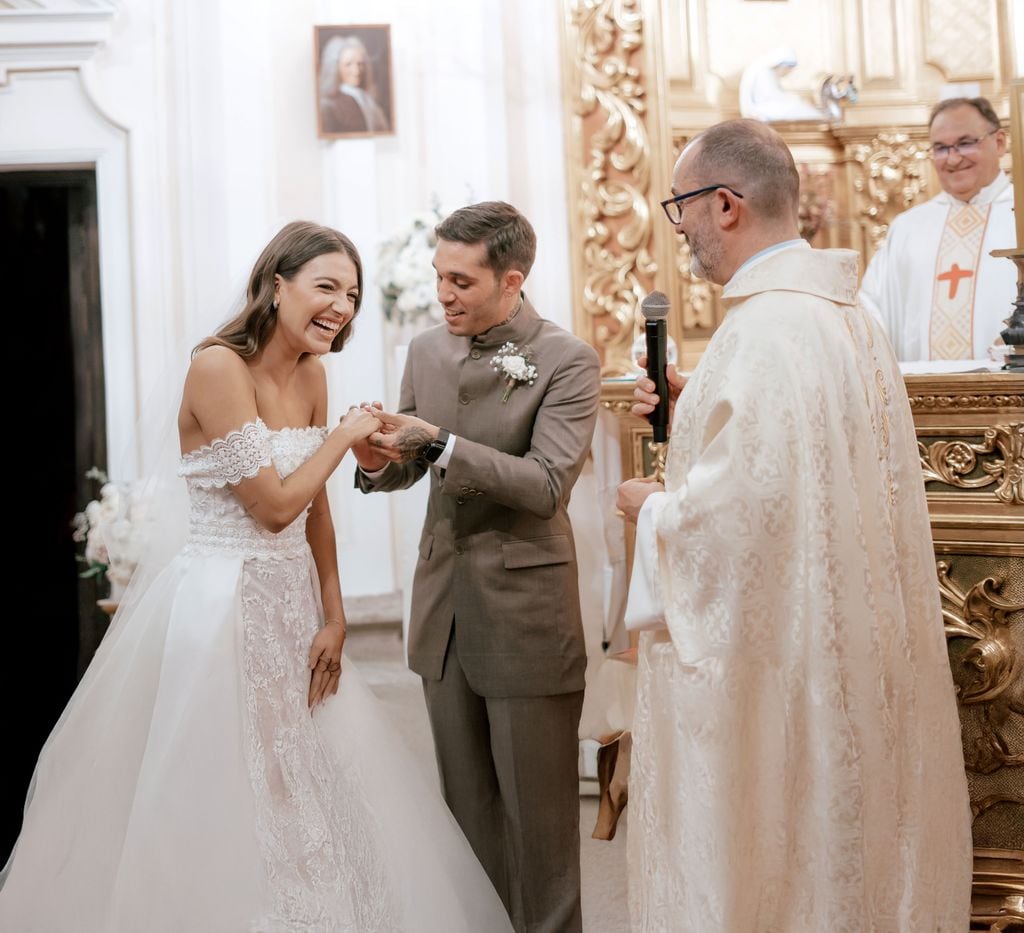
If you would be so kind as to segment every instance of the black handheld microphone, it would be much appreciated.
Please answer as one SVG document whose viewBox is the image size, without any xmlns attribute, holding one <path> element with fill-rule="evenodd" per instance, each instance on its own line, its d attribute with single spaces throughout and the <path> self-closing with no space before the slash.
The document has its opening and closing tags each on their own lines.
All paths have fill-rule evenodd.
<svg viewBox="0 0 1024 933">
<path fill-rule="evenodd" d="M 668 438 L 668 422 L 669 400 L 666 371 L 667 361 L 667 317 L 670 307 L 667 297 L 658 290 L 649 294 L 641 303 L 641 310 L 645 320 L 645 328 L 647 363 L 647 375 L 655 384 L 655 391 L 659 398 L 659 402 L 648 418 L 653 428 L 653 442 L 664 443 Z"/>
</svg>

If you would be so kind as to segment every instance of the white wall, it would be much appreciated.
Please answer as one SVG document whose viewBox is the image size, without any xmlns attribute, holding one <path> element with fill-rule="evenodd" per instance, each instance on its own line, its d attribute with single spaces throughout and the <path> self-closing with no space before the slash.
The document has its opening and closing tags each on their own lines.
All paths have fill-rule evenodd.
<svg viewBox="0 0 1024 933">
<path fill-rule="evenodd" d="M 511 200 L 534 222 L 539 238 L 539 256 L 527 290 L 544 315 L 572 327 L 557 5 L 545 0 L 455 0 L 431 4 L 408 0 L 288 0 L 40 0 L 33 1 L 34 30 L 56 28 L 64 11 L 64 30 L 80 29 L 81 13 L 100 11 L 105 39 L 84 65 L 70 64 L 49 46 L 24 68 L 25 12 L 0 8 L 0 54 L 12 70 L 0 87 L 0 165 L 95 161 L 99 168 L 101 267 L 111 460 L 119 460 L 142 403 L 171 368 L 171 349 L 212 329 L 239 296 L 256 253 L 284 222 L 301 217 L 335 225 L 351 236 L 363 254 L 368 284 L 356 338 L 343 354 L 329 359 L 333 408 L 340 412 L 351 402 L 392 396 L 393 365 L 374 284 L 377 244 L 437 195 L 446 206 L 494 198 Z M 396 136 L 326 142 L 317 138 L 313 62 L 313 25 L 357 23 L 391 23 Z M 345 591 L 356 596 L 398 589 L 421 516 L 417 502 L 354 492 L 348 463 L 331 483 Z"/>
</svg>

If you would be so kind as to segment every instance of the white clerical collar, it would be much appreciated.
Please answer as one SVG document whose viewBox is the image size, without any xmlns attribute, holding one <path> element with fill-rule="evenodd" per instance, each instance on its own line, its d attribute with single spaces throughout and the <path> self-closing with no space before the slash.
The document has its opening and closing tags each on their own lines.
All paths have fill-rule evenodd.
<svg viewBox="0 0 1024 933">
<path fill-rule="evenodd" d="M 799 237 L 768 246 L 749 257 L 734 273 L 730 280 L 723 287 L 727 288 L 730 282 L 734 281 L 741 273 L 748 270 L 761 262 L 770 255 L 783 250 L 793 248 L 811 248 L 807 241 Z"/>
<path fill-rule="evenodd" d="M 980 190 L 968 203 L 974 206 L 985 206 L 995 201 L 1011 184 L 1010 176 L 1000 170 L 994 181 Z M 947 201 L 951 204 L 961 204 L 966 203 L 943 191 Z"/>
</svg>

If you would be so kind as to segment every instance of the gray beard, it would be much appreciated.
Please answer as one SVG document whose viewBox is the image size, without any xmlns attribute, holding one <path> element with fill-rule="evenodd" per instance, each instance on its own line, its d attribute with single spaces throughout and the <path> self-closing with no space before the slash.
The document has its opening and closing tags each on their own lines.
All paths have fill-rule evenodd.
<svg viewBox="0 0 1024 933">
<path fill-rule="evenodd" d="M 712 276 L 721 259 L 722 252 L 719 243 L 700 236 L 700 238 L 688 239 L 691 254 L 690 263 L 690 271 L 692 276 L 708 281 L 713 281 Z"/>
</svg>

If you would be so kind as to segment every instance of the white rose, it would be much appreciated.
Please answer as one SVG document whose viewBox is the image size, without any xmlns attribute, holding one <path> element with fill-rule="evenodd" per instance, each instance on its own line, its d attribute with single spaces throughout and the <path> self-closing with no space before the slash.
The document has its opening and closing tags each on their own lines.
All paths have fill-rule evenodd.
<svg viewBox="0 0 1024 933">
<path fill-rule="evenodd" d="M 89 526 L 88 520 L 84 512 L 79 512 L 74 515 L 72 522 L 74 530 L 72 537 L 75 542 L 82 542 L 86 540 Z"/>
<path fill-rule="evenodd" d="M 85 515 L 90 527 L 95 527 L 99 525 L 102 519 L 101 505 L 97 500 L 92 500 L 85 506 Z"/>
<path fill-rule="evenodd" d="M 519 380 L 527 378 L 528 367 L 524 359 L 518 355 L 513 357 L 509 357 L 504 360 L 504 368 L 507 374 Z"/>
<path fill-rule="evenodd" d="M 115 483 L 107 483 L 101 488 L 100 513 L 101 521 L 111 521 L 117 517 L 121 510 L 122 494 L 120 489 Z"/>
<path fill-rule="evenodd" d="M 409 314 L 415 311 L 417 307 L 414 291 L 406 288 L 399 297 L 396 303 L 398 310 L 404 314 Z"/>
<path fill-rule="evenodd" d="M 111 563 L 106 572 L 106 576 L 111 582 L 115 582 L 127 587 L 129 583 L 136 565 L 116 560 Z"/>
<path fill-rule="evenodd" d="M 427 308 L 435 298 L 436 291 L 432 283 L 422 282 L 414 288 L 414 295 L 417 307 L 421 309 Z"/>
<path fill-rule="evenodd" d="M 423 266 L 421 258 L 405 250 L 396 266 L 394 279 L 395 283 L 403 290 L 415 287 L 422 279 L 423 273 Z"/>
<path fill-rule="evenodd" d="M 88 561 L 105 564 L 109 563 L 109 559 L 106 547 L 104 543 L 102 534 L 98 527 L 94 527 L 89 533 L 87 539 L 85 552 L 85 556 Z"/>
</svg>

